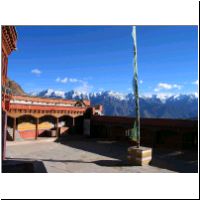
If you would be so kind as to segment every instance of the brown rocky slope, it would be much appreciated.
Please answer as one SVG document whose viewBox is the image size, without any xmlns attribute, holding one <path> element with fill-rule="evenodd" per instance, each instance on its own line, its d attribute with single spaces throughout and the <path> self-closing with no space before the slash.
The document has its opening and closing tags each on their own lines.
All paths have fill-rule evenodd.
<svg viewBox="0 0 200 200">
<path fill-rule="evenodd" d="M 11 88 L 12 92 L 12 94 L 18 96 L 18 95 L 21 96 L 27 96 L 27 95 L 21 87 L 21 86 L 14 81 L 9 79 L 8 79 L 7 83 L 9 88 Z"/>
</svg>

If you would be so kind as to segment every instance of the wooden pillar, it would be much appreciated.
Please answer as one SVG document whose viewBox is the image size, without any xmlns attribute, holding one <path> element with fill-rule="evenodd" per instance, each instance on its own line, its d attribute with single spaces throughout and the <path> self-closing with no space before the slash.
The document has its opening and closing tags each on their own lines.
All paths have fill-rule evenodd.
<svg viewBox="0 0 200 200">
<path fill-rule="evenodd" d="M 38 130 L 39 118 L 36 118 L 36 127 L 35 136 L 35 140 L 37 140 L 38 136 Z"/>
<path fill-rule="evenodd" d="M 59 118 L 56 118 L 56 136 L 59 137 L 59 127 L 58 126 L 59 122 Z"/>
<path fill-rule="evenodd" d="M 7 129 L 7 114 L 4 110 L 2 113 L 2 159 L 5 160 L 6 154 L 6 143 Z"/>
<path fill-rule="evenodd" d="M 16 127 L 16 118 L 13 118 L 13 141 L 15 141 Z"/>
</svg>

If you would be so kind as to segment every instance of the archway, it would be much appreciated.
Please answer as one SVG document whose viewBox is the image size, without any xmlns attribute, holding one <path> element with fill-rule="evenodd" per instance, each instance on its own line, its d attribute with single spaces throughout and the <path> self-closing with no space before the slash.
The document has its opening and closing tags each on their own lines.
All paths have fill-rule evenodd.
<svg viewBox="0 0 200 200">
<path fill-rule="evenodd" d="M 36 137 L 37 120 L 38 119 L 31 115 L 23 115 L 17 118 L 13 118 L 13 125 L 14 139 L 12 140 L 15 140 L 15 136 L 18 140 L 19 138 L 26 139 L 31 139 Z"/>
<path fill-rule="evenodd" d="M 51 136 L 55 137 L 57 134 L 57 127 L 56 122 L 57 124 L 57 118 L 55 116 L 49 115 L 45 115 L 39 118 L 38 131 L 38 136 L 41 137 L 53 137 Z"/>
<path fill-rule="evenodd" d="M 66 115 L 62 115 L 64 116 L 59 117 L 58 121 L 59 121 L 58 125 L 60 130 L 60 135 L 66 135 L 74 132 L 74 124 L 75 126 L 74 122 L 74 118 L 72 116 Z"/>
</svg>

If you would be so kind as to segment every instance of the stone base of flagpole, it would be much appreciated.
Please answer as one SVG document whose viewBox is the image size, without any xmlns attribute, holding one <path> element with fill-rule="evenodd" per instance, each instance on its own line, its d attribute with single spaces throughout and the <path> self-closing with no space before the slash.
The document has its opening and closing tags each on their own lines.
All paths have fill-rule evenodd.
<svg viewBox="0 0 200 200">
<path fill-rule="evenodd" d="M 139 148 L 134 146 L 133 147 L 129 147 L 128 150 L 128 161 L 130 165 L 138 165 L 142 166 L 147 165 L 151 162 L 152 158 L 152 149 L 147 147 L 144 147 L 140 146 Z"/>
</svg>

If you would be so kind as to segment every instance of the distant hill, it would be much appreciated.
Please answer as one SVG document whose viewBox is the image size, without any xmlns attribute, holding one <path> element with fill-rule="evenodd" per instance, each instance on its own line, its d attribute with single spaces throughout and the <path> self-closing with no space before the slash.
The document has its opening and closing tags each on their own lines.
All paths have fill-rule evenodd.
<svg viewBox="0 0 200 200">
<path fill-rule="evenodd" d="M 8 82 L 7 82 L 9 87 L 13 90 L 12 91 L 13 95 L 17 95 L 22 96 L 27 95 L 21 87 L 21 86 L 14 81 L 9 79 L 8 78 Z"/>
</svg>

